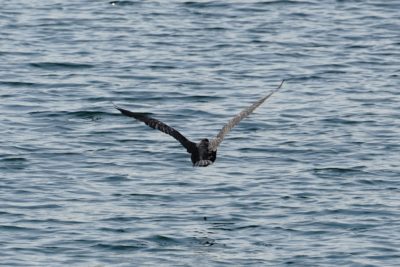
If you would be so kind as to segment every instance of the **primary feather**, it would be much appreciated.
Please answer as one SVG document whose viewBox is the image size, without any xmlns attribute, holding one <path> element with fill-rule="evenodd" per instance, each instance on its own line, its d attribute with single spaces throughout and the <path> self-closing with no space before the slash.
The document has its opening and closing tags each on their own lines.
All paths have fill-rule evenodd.
<svg viewBox="0 0 400 267">
<path fill-rule="evenodd" d="M 226 124 L 224 126 L 217 135 L 210 143 L 210 146 L 211 150 L 216 151 L 218 147 L 223 140 L 226 134 L 230 132 L 232 128 L 236 126 L 239 122 L 248 116 L 258 107 L 263 103 L 274 93 L 278 90 L 280 89 L 284 82 L 284 80 L 282 80 L 281 84 L 274 90 L 271 92 L 266 96 L 260 99 L 256 102 L 247 108 L 242 111 L 233 118 Z"/>
<path fill-rule="evenodd" d="M 154 129 L 156 129 L 173 137 L 182 144 L 182 146 L 186 148 L 187 152 L 191 153 L 195 151 L 196 144 L 190 141 L 185 137 L 178 131 L 164 123 L 156 119 L 150 117 L 142 113 L 137 113 L 115 106 L 115 108 L 119 110 L 122 114 L 136 119 L 143 122 L 150 127 Z"/>
</svg>

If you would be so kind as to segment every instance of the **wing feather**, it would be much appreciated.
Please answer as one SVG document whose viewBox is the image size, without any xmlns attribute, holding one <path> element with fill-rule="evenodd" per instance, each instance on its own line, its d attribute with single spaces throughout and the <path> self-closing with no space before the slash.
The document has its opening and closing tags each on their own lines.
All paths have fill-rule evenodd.
<svg viewBox="0 0 400 267">
<path fill-rule="evenodd" d="M 139 113 L 128 111 L 130 110 L 123 109 L 115 105 L 113 106 L 118 110 L 124 115 L 131 117 L 143 122 L 150 127 L 158 130 L 171 136 L 181 143 L 181 145 L 187 149 L 187 152 L 192 153 L 196 150 L 196 144 L 192 142 L 185 137 L 179 132 L 173 128 L 162 122 L 156 119 L 152 118 L 148 116 L 143 113 Z"/>
<path fill-rule="evenodd" d="M 213 140 L 212 139 L 209 146 L 212 151 L 216 151 L 217 148 L 223 140 L 226 134 L 230 132 L 232 128 L 236 126 L 241 120 L 248 116 L 258 107 L 267 100 L 270 96 L 281 88 L 284 82 L 284 80 L 282 80 L 281 84 L 275 89 L 267 95 L 256 102 L 242 111 L 233 118 L 226 124 L 224 126 Z"/>
</svg>

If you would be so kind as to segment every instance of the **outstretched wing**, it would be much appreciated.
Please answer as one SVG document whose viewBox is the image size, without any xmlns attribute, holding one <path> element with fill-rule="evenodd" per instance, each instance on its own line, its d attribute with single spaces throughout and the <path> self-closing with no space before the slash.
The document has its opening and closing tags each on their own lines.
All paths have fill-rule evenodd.
<svg viewBox="0 0 400 267">
<path fill-rule="evenodd" d="M 224 126 L 213 140 L 211 140 L 209 147 L 212 151 L 216 151 L 216 150 L 219 145 L 223 140 L 226 134 L 243 119 L 249 115 L 266 100 L 274 93 L 279 90 L 282 86 L 284 82 L 284 80 L 282 80 L 281 84 L 274 90 L 267 95 L 256 102 L 241 112 L 233 118 L 226 124 Z"/>
<path fill-rule="evenodd" d="M 158 120 L 147 116 L 145 114 L 141 113 L 132 112 L 121 108 L 115 105 L 114 106 L 115 108 L 119 110 L 122 114 L 136 119 L 143 122 L 150 127 L 154 129 L 157 129 L 164 133 L 165 133 L 173 137 L 182 144 L 182 146 L 186 148 L 187 152 L 191 153 L 195 152 L 196 148 L 196 144 L 190 141 L 186 138 L 183 135 L 173 128 Z"/>
</svg>

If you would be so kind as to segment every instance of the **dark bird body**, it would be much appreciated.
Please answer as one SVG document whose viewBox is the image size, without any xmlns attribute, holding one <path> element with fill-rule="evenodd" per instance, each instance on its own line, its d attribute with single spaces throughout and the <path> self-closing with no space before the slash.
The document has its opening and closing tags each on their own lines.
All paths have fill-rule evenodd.
<svg viewBox="0 0 400 267">
<path fill-rule="evenodd" d="M 223 127 L 215 138 L 210 141 L 207 139 L 202 139 L 199 143 L 195 143 L 189 140 L 179 132 L 173 128 L 158 120 L 150 117 L 142 113 L 138 113 L 129 111 L 116 106 L 114 107 L 117 109 L 124 115 L 131 117 L 143 122 L 150 127 L 154 129 L 157 129 L 173 137 L 180 142 L 182 146 L 186 148 L 187 152 L 191 154 L 191 160 L 194 166 L 204 167 L 213 163 L 216 159 L 217 149 L 219 145 L 223 140 L 225 135 L 244 118 L 251 114 L 251 113 L 275 92 L 280 89 L 284 81 L 282 81 L 278 88 L 269 93 L 268 95 L 262 98 L 241 112 L 232 119 Z"/>
</svg>

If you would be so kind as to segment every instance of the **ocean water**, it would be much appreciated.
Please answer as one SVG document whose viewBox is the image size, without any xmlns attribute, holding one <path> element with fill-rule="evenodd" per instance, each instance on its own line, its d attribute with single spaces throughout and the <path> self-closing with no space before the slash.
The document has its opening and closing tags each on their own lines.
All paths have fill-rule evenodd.
<svg viewBox="0 0 400 267">
<path fill-rule="evenodd" d="M 396 0 L 338 1 L 293 0 L 259 1 L 62 1 L 14 0 L 0 3 L 0 266 L 400 266 L 400 3 Z M 206 168 L 193 168 L 188 154 L 174 139 L 121 114 L 113 108 L 112 102 L 131 110 L 148 113 L 174 127 L 193 141 L 214 137 L 225 123 L 243 109 L 278 86 L 282 78 L 287 80 L 283 88 L 234 129 L 220 146 L 215 164 Z"/>
</svg>

